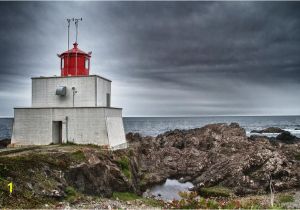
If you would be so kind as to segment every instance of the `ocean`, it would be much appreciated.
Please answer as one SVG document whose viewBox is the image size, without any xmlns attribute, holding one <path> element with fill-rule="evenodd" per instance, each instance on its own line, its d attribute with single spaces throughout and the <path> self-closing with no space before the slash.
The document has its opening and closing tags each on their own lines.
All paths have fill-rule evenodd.
<svg viewBox="0 0 300 210">
<path fill-rule="evenodd" d="M 137 132 L 144 136 L 155 136 L 159 134 L 170 130 L 179 129 L 189 129 L 201 127 L 208 124 L 215 123 L 227 123 L 236 122 L 240 124 L 240 126 L 246 129 L 247 135 L 250 135 L 250 130 L 257 130 L 269 127 L 279 127 L 290 132 L 300 138 L 300 130 L 294 130 L 296 129 L 300 129 L 300 116 L 211 116 L 207 117 L 123 117 L 124 124 L 124 128 L 126 133 L 131 132 Z M 12 130 L 13 118 L 0 118 L 0 139 L 9 138 L 11 137 Z M 266 134 L 269 136 L 275 136 L 278 134 Z"/>
</svg>

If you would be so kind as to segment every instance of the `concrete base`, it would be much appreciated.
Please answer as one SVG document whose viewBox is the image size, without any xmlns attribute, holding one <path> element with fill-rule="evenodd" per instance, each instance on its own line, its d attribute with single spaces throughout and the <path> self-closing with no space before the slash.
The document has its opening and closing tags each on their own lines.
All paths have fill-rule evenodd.
<svg viewBox="0 0 300 210">
<path fill-rule="evenodd" d="M 78 144 L 92 144 L 106 146 L 112 149 L 119 149 L 127 147 L 122 118 L 122 109 L 103 107 L 64 107 L 46 108 L 14 108 L 14 123 L 11 144 L 16 145 L 41 145 L 58 144 L 70 142 Z"/>
</svg>

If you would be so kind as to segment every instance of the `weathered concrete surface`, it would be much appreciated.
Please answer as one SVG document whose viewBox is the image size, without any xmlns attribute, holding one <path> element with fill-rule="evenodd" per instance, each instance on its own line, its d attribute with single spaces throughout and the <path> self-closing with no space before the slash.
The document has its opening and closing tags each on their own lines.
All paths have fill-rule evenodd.
<svg viewBox="0 0 300 210">
<path fill-rule="evenodd" d="M 12 139 L 12 144 L 23 145 L 48 145 L 52 143 L 56 143 L 56 139 L 54 134 L 56 130 L 52 123 L 58 121 L 62 122 L 62 143 L 71 142 L 79 144 L 88 144 L 107 145 L 113 147 L 120 144 L 125 144 L 126 142 L 122 118 L 122 110 L 118 109 L 101 107 L 84 107 L 80 108 L 20 108 L 15 109 Z"/>
<path fill-rule="evenodd" d="M 32 107 L 73 107 L 73 93 L 72 88 L 75 87 L 76 93 L 74 97 L 74 106 L 77 107 L 103 106 L 107 106 L 107 100 L 106 94 L 111 94 L 111 81 L 95 75 L 85 76 L 63 77 L 42 77 L 32 78 Z M 67 91 L 66 92 L 66 96 L 59 96 L 55 94 L 56 89 L 61 86 L 65 86 Z"/>
</svg>

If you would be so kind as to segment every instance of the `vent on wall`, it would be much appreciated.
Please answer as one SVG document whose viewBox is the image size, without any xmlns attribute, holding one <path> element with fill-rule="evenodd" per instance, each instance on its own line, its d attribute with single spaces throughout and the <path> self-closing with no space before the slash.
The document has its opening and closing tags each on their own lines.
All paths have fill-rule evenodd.
<svg viewBox="0 0 300 210">
<path fill-rule="evenodd" d="M 61 86 L 57 88 L 56 91 L 56 95 L 61 96 L 65 96 L 66 94 L 66 86 Z"/>
</svg>

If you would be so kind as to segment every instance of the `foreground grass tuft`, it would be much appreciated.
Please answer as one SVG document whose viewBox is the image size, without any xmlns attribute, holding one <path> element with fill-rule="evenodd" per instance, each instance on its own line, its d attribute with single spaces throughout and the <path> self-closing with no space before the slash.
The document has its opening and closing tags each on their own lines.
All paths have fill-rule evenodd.
<svg viewBox="0 0 300 210">
<path fill-rule="evenodd" d="M 85 160 L 85 156 L 83 152 L 79 150 L 75 152 L 74 151 L 71 155 L 71 158 L 77 161 L 84 161 Z"/>
<path fill-rule="evenodd" d="M 230 197 L 232 195 L 232 191 L 230 189 L 220 186 L 213 186 L 215 187 L 201 188 L 201 189 L 199 193 L 201 195 L 205 197 Z"/>
<path fill-rule="evenodd" d="M 288 195 L 287 194 L 283 195 L 280 195 L 278 198 L 279 203 L 283 203 L 292 202 L 294 201 L 294 197 L 292 195 Z"/>
<path fill-rule="evenodd" d="M 113 198 L 116 199 L 118 199 L 124 201 L 129 201 L 138 199 L 142 198 L 142 197 L 135 194 L 136 193 L 126 192 L 114 192 L 113 194 Z"/>
</svg>

